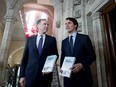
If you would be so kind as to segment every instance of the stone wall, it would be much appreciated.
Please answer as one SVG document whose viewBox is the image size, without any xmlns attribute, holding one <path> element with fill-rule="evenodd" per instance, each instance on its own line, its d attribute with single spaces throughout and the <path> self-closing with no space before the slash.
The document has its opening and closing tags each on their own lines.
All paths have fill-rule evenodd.
<svg viewBox="0 0 116 87">
<path fill-rule="evenodd" d="M 104 5 L 110 1 L 111 0 L 86 0 L 85 5 L 85 14 L 86 28 L 87 32 L 91 39 L 95 49 L 96 55 L 96 59 L 95 63 L 93 67 L 93 74 L 94 76 L 96 73 L 96 77 L 94 77 L 95 87 L 107 87 L 106 75 L 105 64 L 104 48 L 103 41 L 104 40 L 103 35 L 104 31 L 103 33 L 103 26 L 102 22 L 100 9 L 104 7 Z M 96 70 L 94 70 L 95 67 Z"/>
<path fill-rule="evenodd" d="M 1 44 L 3 33 L 3 29 L 4 31 L 3 27 L 4 28 L 2 23 L 0 23 L 0 44 Z"/>
</svg>

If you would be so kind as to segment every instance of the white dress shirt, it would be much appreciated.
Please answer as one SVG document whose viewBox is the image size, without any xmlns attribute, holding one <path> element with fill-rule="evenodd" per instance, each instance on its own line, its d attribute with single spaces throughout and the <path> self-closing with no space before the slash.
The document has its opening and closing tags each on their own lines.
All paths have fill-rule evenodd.
<svg viewBox="0 0 116 87">
<path fill-rule="evenodd" d="M 41 35 L 43 36 L 43 40 L 42 47 L 43 47 L 45 40 L 46 35 L 45 34 L 38 34 L 37 36 L 36 43 L 37 49 L 38 47 L 39 41 L 41 37 Z"/>
</svg>

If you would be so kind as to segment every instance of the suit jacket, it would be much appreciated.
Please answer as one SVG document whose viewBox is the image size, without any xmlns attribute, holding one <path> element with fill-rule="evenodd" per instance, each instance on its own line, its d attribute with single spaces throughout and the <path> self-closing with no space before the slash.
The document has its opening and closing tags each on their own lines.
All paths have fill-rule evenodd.
<svg viewBox="0 0 116 87">
<path fill-rule="evenodd" d="M 46 36 L 43 48 L 41 54 L 39 54 L 36 44 L 37 35 L 35 36 L 29 37 L 26 42 L 26 43 L 23 55 L 22 62 L 20 68 L 20 77 L 25 77 L 26 79 L 26 86 L 29 87 L 35 87 L 33 86 L 39 83 L 35 83 L 37 79 L 37 76 L 39 79 L 38 74 L 40 74 L 41 76 L 42 72 L 42 69 L 44 65 L 45 61 L 47 57 L 47 56 L 52 55 L 58 55 L 57 47 L 56 43 L 56 39 L 53 37 L 46 35 Z M 48 77 L 50 82 L 52 81 L 52 73 L 49 74 L 45 76 Z"/>
<path fill-rule="evenodd" d="M 74 56 L 76 58 L 76 62 L 74 63 L 83 63 L 81 64 L 85 67 L 82 70 L 77 73 L 73 73 L 72 72 L 71 77 L 70 79 L 65 77 L 64 78 L 64 87 L 91 87 L 92 85 L 92 77 L 90 69 L 90 67 L 89 67 L 94 60 L 95 60 L 96 56 L 92 46 L 92 44 L 89 37 L 86 35 L 81 34 L 77 33 L 76 37 L 73 51 L 73 55 L 71 55 L 69 45 L 69 37 L 68 37 L 62 41 L 61 54 L 61 64 L 59 65 L 62 65 L 63 61 L 65 56 Z"/>
</svg>

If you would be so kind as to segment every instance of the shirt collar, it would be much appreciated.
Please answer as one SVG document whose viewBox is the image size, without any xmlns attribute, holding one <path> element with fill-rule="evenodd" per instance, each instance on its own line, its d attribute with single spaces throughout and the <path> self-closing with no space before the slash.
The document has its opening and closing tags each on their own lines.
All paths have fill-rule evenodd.
<svg viewBox="0 0 116 87">
<path fill-rule="evenodd" d="M 38 38 L 41 34 L 44 38 L 45 36 L 45 34 L 42 34 L 38 33 Z"/>
<path fill-rule="evenodd" d="M 72 36 L 75 38 L 77 33 L 78 32 L 75 32 L 71 34 L 70 33 L 69 37 Z"/>
</svg>

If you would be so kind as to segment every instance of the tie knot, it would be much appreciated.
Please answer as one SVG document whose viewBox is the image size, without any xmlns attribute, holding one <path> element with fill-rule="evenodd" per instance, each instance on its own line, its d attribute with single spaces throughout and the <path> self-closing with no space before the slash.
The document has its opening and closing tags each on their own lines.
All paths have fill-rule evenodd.
<svg viewBox="0 0 116 87">
<path fill-rule="evenodd" d="M 72 36 L 71 34 L 70 38 L 74 37 Z"/>
<path fill-rule="evenodd" d="M 43 38 L 43 35 L 40 35 L 41 38 Z"/>
<path fill-rule="evenodd" d="M 71 35 L 70 38 L 70 40 L 74 37 Z"/>
</svg>

